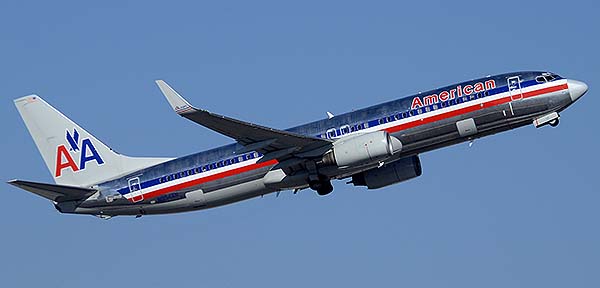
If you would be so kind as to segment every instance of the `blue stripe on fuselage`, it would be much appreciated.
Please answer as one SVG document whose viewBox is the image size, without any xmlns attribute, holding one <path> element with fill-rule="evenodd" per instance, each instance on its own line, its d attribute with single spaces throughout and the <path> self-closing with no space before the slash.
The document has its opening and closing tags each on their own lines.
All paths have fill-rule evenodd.
<svg viewBox="0 0 600 288">
<path fill-rule="evenodd" d="M 418 95 L 413 95 L 400 99 L 381 104 L 382 105 L 401 102 L 406 103 L 410 102 L 415 97 L 422 95 L 437 94 L 442 91 L 447 91 L 450 87 L 454 87 L 458 85 L 464 85 L 470 83 L 474 83 L 478 81 L 483 81 L 493 79 L 497 81 L 504 77 L 508 77 L 512 75 L 518 75 L 518 73 L 507 75 L 500 75 L 493 78 L 489 78 L 477 79 L 472 81 L 454 85 L 431 91 Z M 193 168 L 188 167 L 176 172 L 166 173 L 160 177 L 144 181 L 140 183 L 141 189 L 149 188 L 161 184 L 160 179 L 168 175 L 178 174 L 186 170 L 185 176 L 179 178 L 190 176 L 186 172 Z M 355 126 L 359 123 L 368 123 L 369 128 L 401 120 L 403 120 L 392 117 L 393 121 L 386 121 L 380 124 L 379 119 L 390 116 L 390 113 L 381 113 L 373 120 L 360 121 L 359 119 L 346 123 L 356 123 Z M 486 91 L 488 92 L 488 97 L 496 95 L 501 93 L 508 92 L 509 89 L 507 85 L 503 85 Z M 544 83 L 538 83 L 535 79 L 535 75 L 533 80 L 528 80 L 521 82 L 521 88 L 525 88 Z M 320 121 L 319 121 L 288 129 L 287 131 L 300 132 L 299 130 L 303 130 Z M 122 196 L 131 192 L 128 186 L 124 187 L 117 190 Z M 412 109 L 395 110 L 393 115 L 397 113 L 409 112 Z M 357 114 L 361 112 L 361 110 L 358 111 L 350 112 L 343 115 L 348 115 L 351 119 L 353 114 Z M 317 136 L 318 137 L 326 132 L 323 128 Z M 341 134 L 339 129 L 336 129 L 336 137 Z M 223 161 L 232 157 L 231 156 L 216 161 Z M 554 81 L 564 78 L 558 77 Z M 369 115 L 372 120 L 374 115 Z M 207 164 L 197 165 L 201 167 Z M 339 115 L 333 118 L 335 118 L 339 119 Z M 373 107 L 362 109 L 363 110 L 368 109 Z M 122 179 L 126 179 L 130 177 L 125 177 Z M 469 95 L 461 95 L 465 97 Z M 532 71 L 527 73 L 533 73 Z M 339 128 L 341 125 L 337 125 Z M 250 160 L 249 158 L 244 160 Z M 197 172 L 192 174 L 198 174 Z M 176 159 L 172 161 L 178 160 Z"/>
</svg>

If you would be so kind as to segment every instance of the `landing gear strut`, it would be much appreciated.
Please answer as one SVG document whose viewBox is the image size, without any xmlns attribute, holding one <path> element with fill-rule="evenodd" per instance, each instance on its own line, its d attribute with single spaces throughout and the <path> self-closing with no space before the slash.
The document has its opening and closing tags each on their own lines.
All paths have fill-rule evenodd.
<svg viewBox="0 0 600 288">
<path fill-rule="evenodd" d="M 555 119 L 549 122 L 549 125 L 553 127 L 555 127 L 559 125 L 559 119 L 557 119 L 559 118 Z"/>
</svg>

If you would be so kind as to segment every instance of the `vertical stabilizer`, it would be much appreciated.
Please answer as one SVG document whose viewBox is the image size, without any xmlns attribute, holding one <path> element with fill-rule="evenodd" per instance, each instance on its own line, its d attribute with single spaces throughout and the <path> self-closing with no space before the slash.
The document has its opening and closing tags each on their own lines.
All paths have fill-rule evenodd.
<svg viewBox="0 0 600 288">
<path fill-rule="evenodd" d="M 46 102 L 37 95 L 31 95 L 14 100 L 16 106 L 47 166 L 57 184 L 79 186 L 79 187 L 88 186 L 121 176 L 126 174 L 170 160 L 169 158 L 139 158 L 129 157 L 116 153 L 89 133 Z"/>
</svg>

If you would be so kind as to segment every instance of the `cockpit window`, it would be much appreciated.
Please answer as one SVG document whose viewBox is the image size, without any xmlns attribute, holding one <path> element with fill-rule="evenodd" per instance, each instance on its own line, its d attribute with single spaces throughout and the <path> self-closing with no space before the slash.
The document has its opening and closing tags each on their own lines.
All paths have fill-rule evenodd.
<svg viewBox="0 0 600 288">
<path fill-rule="evenodd" d="M 546 82 L 550 82 L 556 80 L 558 77 L 558 75 L 552 73 L 546 72 L 548 73 L 544 73 L 540 76 L 536 77 L 536 81 L 542 83 L 544 82 L 540 82 L 540 81 L 542 77 L 545 81 Z M 540 80 L 537 79 L 540 78 Z"/>
<path fill-rule="evenodd" d="M 543 76 L 537 76 L 536 78 L 536 82 L 540 83 L 544 83 L 546 82 L 546 78 Z"/>
</svg>

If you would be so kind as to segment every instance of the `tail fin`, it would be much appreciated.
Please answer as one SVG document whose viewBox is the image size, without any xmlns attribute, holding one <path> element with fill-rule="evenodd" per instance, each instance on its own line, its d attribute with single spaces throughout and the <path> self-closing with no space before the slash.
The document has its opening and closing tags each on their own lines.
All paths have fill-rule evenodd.
<svg viewBox="0 0 600 288">
<path fill-rule="evenodd" d="M 57 184 L 82 187 L 92 185 L 170 160 L 166 158 L 137 158 L 129 157 L 116 153 L 85 130 L 65 116 L 38 96 L 32 95 L 13 100 L 49 170 Z"/>
</svg>

